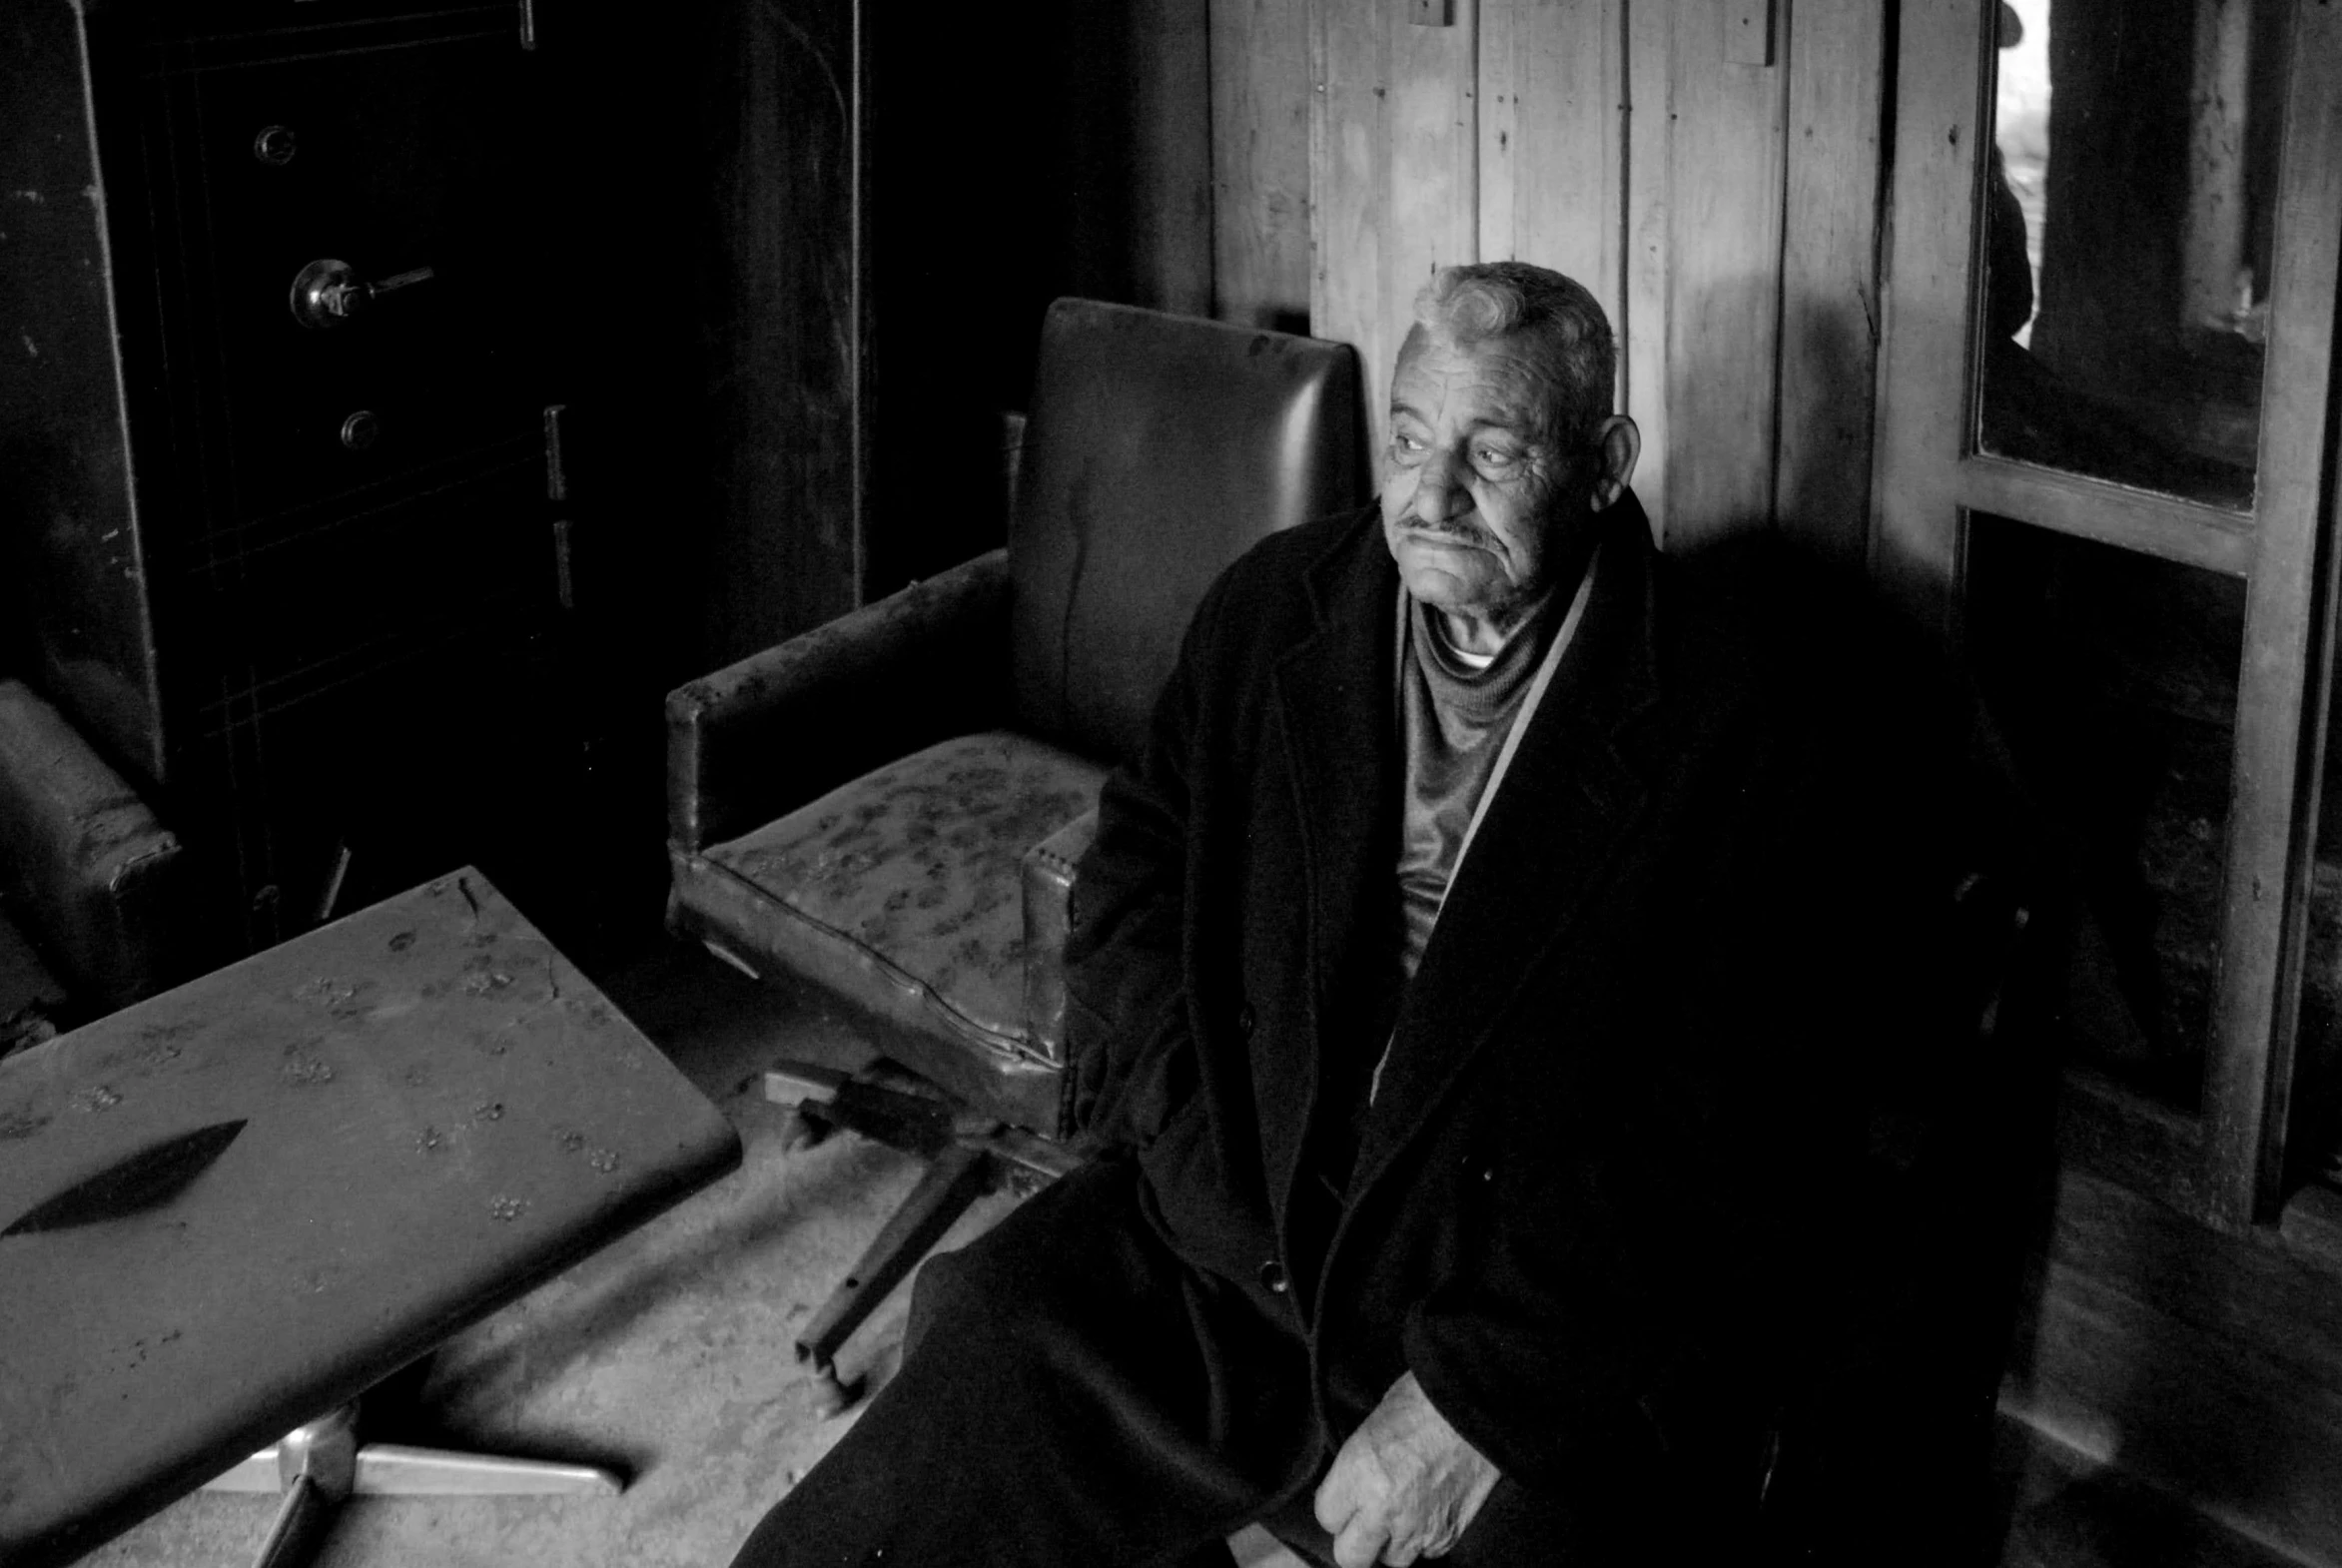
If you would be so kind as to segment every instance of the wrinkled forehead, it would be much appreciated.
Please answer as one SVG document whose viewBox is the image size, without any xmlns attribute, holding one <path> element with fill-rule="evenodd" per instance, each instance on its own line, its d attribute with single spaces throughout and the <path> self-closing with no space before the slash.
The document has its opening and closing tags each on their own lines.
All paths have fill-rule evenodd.
<svg viewBox="0 0 2342 1568">
<path fill-rule="evenodd" d="M 1443 411 L 1464 416 L 1471 422 L 1504 424 L 1527 434 L 1552 432 L 1558 412 L 1554 373 L 1540 358 L 1543 345 L 1527 335 L 1516 334 L 1462 341 L 1433 332 L 1419 323 L 1413 326 L 1399 349 L 1392 381 L 1392 410 L 1430 419 Z"/>
</svg>

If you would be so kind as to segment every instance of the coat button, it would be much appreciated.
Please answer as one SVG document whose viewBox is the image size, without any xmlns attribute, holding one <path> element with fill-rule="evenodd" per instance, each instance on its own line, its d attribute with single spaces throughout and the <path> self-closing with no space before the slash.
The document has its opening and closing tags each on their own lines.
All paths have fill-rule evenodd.
<svg viewBox="0 0 2342 1568">
<path fill-rule="evenodd" d="M 1236 1026 L 1240 1035 L 1248 1039 L 1253 1034 L 1255 1026 L 1255 1016 L 1249 1004 L 1245 1003 L 1239 1007 L 1236 1019 Z"/>
<path fill-rule="evenodd" d="M 1272 1259 L 1261 1264 L 1257 1274 L 1260 1284 L 1270 1292 L 1281 1295 L 1287 1292 L 1289 1283 L 1285 1269 L 1276 1260 Z"/>
</svg>

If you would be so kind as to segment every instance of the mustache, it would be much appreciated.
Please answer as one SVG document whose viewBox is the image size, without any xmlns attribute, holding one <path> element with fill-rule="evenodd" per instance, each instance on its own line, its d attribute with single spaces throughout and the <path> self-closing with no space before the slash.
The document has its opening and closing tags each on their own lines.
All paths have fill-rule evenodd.
<svg viewBox="0 0 2342 1568">
<path fill-rule="evenodd" d="M 1493 546 L 1496 538 L 1489 530 L 1467 522 L 1447 521 L 1433 523 L 1411 518 L 1407 525 L 1411 531 L 1439 539 L 1452 539 L 1464 543 Z"/>
</svg>

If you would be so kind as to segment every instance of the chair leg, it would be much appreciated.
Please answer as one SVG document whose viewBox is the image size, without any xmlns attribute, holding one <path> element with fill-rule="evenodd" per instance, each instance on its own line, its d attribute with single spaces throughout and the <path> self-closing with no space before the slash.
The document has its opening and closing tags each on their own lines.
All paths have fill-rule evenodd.
<svg viewBox="0 0 2342 1568">
<path fill-rule="evenodd" d="M 307 1562 L 336 1510 L 337 1500 L 328 1496 L 311 1475 L 301 1475 L 284 1493 L 281 1505 L 255 1561 L 255 1568 L 295 1568 Z"/>
<path fill-rule="evenodd" d="M 842 1384 L 835 1370 L 835 1356 L 848 1337 L 925 1255 L 970 1205 L 993 1186 L 998 1176 L 991 1154 L 982 1148 L 956 1143 L 941 1152 L 850 1272 L 809 1321 L 795 1348 L 798 1360 L 809 1364 L 821 1387 L 822 1415 L 835 1414 L 859 1396 L 861 1379 Z"/>
</svg>

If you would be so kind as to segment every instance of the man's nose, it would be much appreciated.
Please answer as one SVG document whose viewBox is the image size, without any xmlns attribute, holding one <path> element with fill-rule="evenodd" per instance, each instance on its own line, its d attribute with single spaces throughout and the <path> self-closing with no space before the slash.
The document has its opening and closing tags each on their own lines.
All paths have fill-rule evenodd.
<svg viewBox="0 0 2342 1568">
<path fill-rule="evenodd" d="M 1472 502 L 1467 487 L 1462 483 L 1456 452 L 1434 448 L 1419 468 L 1413 510 L 1420 520 L 1431 523 L 1443 523 L 1470 509 Z"/>
</svg>

